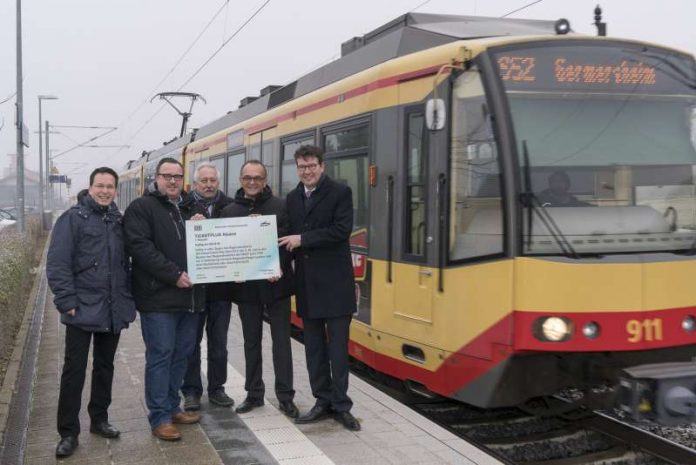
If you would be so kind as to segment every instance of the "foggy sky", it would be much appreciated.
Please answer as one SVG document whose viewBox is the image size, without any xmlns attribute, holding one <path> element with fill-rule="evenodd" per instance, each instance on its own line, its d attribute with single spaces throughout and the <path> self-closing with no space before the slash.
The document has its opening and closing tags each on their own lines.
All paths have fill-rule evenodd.
<svg viewBox="0 0 696 465">
<path fill-rule="evenodd" d="M 157 92 L 178 90 L 201 93 L 208 103 L 196 102 L 188 128 L 199 127 L 237 108 L 241 98 L 257 95 L 268 84 L 283 85 L 339 56 L 341 42 L 363 34 L 423 4 L 424 0 L 393 0 L 387 1 L 273 0 L 211 60 L 193 80 L 181 86 L 266 0 L 113 0 L 23 0 L 22 11 L 23 26 L 24 120 L 30 130 L 30 148 L 25 148 L 26 166 L 38 170 L 38 94 L 58 95 L 59 100 L 42 102 L 43 117 L 56 125 L 97 126 L 117 126 L 119 130 L 93 143 L 100 145 L 131 145 L 127 148 L 80 148 L 54 160 L 60 171 L 73 177 L 73 191 L 86 186 L 88 173 L 96 166 L 107 165 L 119 170 L 128 160 L 138 158 L 143 150 L 152 150 L 179 134 L 181 118 L 161 101 L 148 102 Z M 696 3 L 692 0 L 664 0 L 660 2 L 600 0 L 610 36 L 646 40 L 696 53 Z M 544 0 L 510 17 L 541 19 L 568 18 L 574 31 L 594 35 L 593 12 L 597 0 Z M 16 0 L 0 1 L 0 102 L 16 91 Z M 420 12 L 499 17 L 533 0 L 432 0 L 415 11 Z M 8 166 L 8 154 L 16 152 L 15 99 L 0 105 L 0 166 Z M 83 129 L 57 129 L 61 134 L 50 135 L 54 156 L 101 132 Z M 222 11 L 177 67 L 173 66 L 222 6 Z M 189 109 L 187 100 L 178 100 L 182 107 Z"/>
</svg>

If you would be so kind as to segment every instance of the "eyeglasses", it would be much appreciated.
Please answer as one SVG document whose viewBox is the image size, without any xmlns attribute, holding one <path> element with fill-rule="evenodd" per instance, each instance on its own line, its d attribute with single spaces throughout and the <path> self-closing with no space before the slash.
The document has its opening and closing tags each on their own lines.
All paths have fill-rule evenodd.
<svg viewBox="0 0 696 465">
<path fill-rule="evenodd" d="M 312 171 L 316 169 L 319 165 L 318 163 L 309 163 L 311 164 L 301 165 L 297 164 L 297 170 L 300 171 Z"/>
<path fill-rule="evenodd" d="M 266 177 L 256 176 L 243 176 L 240 178 L 243 182 L 248 183 L 254 181 L 252 182 L 260 183 L 264 181 Z"/>
<path fill-rule="evenodd" d="M 177 182 L 183 181 L 184 175 L 178 174 L 166 174 L 158 173 L 158 175 L 162 177 L 165 181 L 170 182 L 173 180 Z"/>
<path fill-rule="evenodd" d="M 216 178 L 203 178 L 196 181 L 199 184 L 214 184 L 218 182 L 218 179 Z"/>
</svg>

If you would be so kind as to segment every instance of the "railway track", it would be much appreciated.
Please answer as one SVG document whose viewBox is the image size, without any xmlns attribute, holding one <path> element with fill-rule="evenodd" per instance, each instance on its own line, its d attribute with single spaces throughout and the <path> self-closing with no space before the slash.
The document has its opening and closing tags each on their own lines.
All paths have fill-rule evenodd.
<svg viewBox="0 0 696 465">
<path fill-rule="evenodd" d="M 696 464 L 696 451 L 596 412 L 575 410 L 559 413 L 551 409 L 549 414 L 532 414 L 516 409 L 479 409 L 450 401 L 416 403 L 409 405 L 434 421 L 452 431 L 508 464 L 543 465 L 661 465 L 675 464 L 682 465 Z"/>
<path fill-rule="evenodd" d="M 360 363 L 352 365 L 352 372 L 377 388 L 505 463 L 512 465 L 696 465 L 696 450 L 689 448 L 600 412 L 578 407 L 561 398 L 549 398 L 534 404 L 529 404 L 525 410 L 518 408 L 483 409 L 439 397 L 427 399 L 405 391 L 400 381 L 374 372 Z"/>
</svg>

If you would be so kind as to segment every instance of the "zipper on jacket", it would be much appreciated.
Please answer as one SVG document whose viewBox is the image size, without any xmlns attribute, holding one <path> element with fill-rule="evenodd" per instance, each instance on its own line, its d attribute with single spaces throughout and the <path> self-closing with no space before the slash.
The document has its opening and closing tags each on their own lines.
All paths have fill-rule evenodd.
<svg viewBox="0 0 696 465">
<path fill-rule="evenodd" d="M 169 215 L 171 219 L 174 224 L 177 235 L 179 240 L 182 240 L 182 236 L 180 231 L 176 220 L 175 220 L 172 212 L 169 212 Z"/>
<path fill-rule="evenodd" d="M 105 228 L 106 241 L 107 249 L 107 271 L 108 291 L 107 304 L 109 305 L 109 309 L 111 318 L 111 330 L 114 331 L 116 327 L 114 319 L 113 294 L 112 291 L 112 262 L 111 243 L 110 239 L 108 221 L 106 212 L 102 217 Z"/>
</svg>

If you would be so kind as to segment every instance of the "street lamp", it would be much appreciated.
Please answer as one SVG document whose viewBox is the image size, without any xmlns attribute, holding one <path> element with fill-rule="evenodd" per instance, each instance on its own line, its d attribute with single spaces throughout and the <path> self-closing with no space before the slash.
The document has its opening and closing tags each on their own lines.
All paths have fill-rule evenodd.
<svg viewBox="0 0 696 465">
<path fill-rule="evenodd" d="M 39 119 L 39 193 L 39 209 L 41 217 L 41 222 L 43 229 L 48 229 L 48 226 L 45 221 L 44 216 L 44 190 L 47 190 L 47 183 L 48 177 L 44 178 L 44 168 L 42 144 L 43 140 L 42 135 L 42 114 L 41 109 L 42 100 L 57 100 L 58 97 L 51 95 L 38 95 Z M 46 173 L 48 176 L 48 157 L 47 155 L 45 165 L 46 169 Z M 46 189 L 43 188 L 45 184 Z"/>
</svg>

